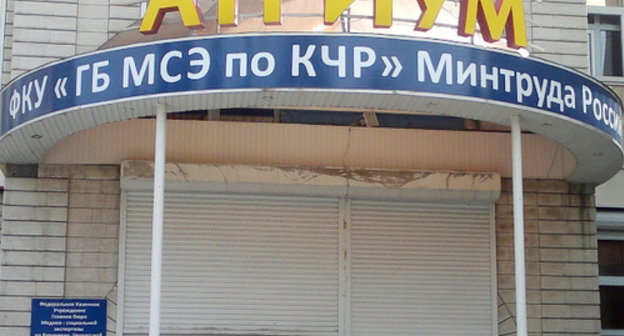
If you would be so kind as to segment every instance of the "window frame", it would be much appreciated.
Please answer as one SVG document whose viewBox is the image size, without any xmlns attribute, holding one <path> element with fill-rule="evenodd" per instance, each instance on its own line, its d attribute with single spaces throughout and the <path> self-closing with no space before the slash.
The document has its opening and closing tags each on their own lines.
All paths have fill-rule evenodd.
<svg viewBox="0 0 624 336">
<path fill-rule="evenodd" d="M 598 229 L 597 240 L 611 240 L 624 241 L 624 209 L 597 209 L 596 217 L 597 231 Z M 599 286 L 609 286 L 624 287 L 624 276 L 599 276 Z M 606 336 L 624 336 L 624 329 L 601 329 L 601 335 Z"/>
<path fill-rule="evenodd" d="M 621 76 L 606 76 L 596 75 L 597 70 L 593 55 L 595 55 L 597 49 L 596 40 L 596 33 L 601 29 L 591 29 L 588 22 L 587 32 L 588 30 L 588 50 L 589 72 L 591 75 L 605 82 L 609 83 L 620 84 L 618 85 L 624 84 L 624 74 Z M 616 16 L 619 16 L 620 20 L 619 26 L 620 28 L 620 42 L 623 50 L 623 56 L 621 60 L 622 64 L 622 69 L 624 69 L 624 7 L 602 6 L 587 6 L 587 11 L 588 17 L 590 14 Z"/>
</svg>

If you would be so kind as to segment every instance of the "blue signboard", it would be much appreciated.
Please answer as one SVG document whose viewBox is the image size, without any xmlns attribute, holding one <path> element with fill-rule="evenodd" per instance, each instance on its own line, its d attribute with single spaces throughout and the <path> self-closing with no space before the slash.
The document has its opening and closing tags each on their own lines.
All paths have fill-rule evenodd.
<svg viewBox="0 0 624 336">
<path fill-rule="evenodd" d="M 336 90 L 372 90 L 386 92 L 422 93 L 467 99 L 479 99 L 538 111 L 562 118 L 577 121 L 599 130 L 621 144 L 622 140 L 622 106 L 615 94 L 595 80 L 578 72 L 545 62 L 509 53 L 458 44 L 429 40 L 407 39 L 362 35 L 302 34 L 264 34 L 260 35 L 218 36 L 163 41 L 108 50 L 69 59 L 33 71 L 10 83 L 2 92 L 0 136 L 6 134 L 16 127 L 60 111 L 92 105 L 150 96 L 167 96 L 185 93 L 206 93 L 228 90 L 263 88 L 290 88 Z"/>
<path fill-rule="evenodd" d="M 74 299 L 33 299 L 32 303 L 31 336 L 106 336 L 106 300 Z"/>
</svg>

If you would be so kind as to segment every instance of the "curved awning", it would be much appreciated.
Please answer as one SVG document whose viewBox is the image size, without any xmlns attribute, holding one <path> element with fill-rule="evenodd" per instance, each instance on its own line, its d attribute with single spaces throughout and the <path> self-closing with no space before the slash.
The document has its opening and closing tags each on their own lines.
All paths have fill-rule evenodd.
<svg viewBox="0 0 624 336">
<path fill-rule="evenodd" d="M 506 52 L 440 41 L 352 34 L 247 34 L 243 35 L 200 37 L 153 42 L 100 51 L 60 61 L 22 75 L 3 88 L 0 127 L 0 163 L 37 163 L 53 144 L 64 137 L 82 130 L 108 123 L 154 115 L 154 103 L 164 104 L 168 112 L 239 107 L 341 109 L 441 114 L 487 121 L 508 125 L 511 115 L 520 115 L 524 129 L 543 135 L 560 143 L 577 158 L 577 169 L 569 180 L 577 182 L 601 183 L 617 172 L 623 164 L 622 137 L 622 107 L 619 98 L 605 86 L 591 77 L 551 63 Z"/>
</svg>

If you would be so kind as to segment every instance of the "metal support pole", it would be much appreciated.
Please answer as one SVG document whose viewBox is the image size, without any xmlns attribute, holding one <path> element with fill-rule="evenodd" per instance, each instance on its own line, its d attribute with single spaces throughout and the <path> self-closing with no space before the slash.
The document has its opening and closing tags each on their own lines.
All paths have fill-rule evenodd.
<svg viewBox="0 0 624 336">
<path fill-rule="evenodd" d="M 522 160 L 522 147 L 520 121 L 517 115 L 511 116 L 512 156 L 513 203 L 514 233 L 515 278 L 516 300 L 516 314 L 517 336 L 527 336 L 527 315 L 526 292 L 525 259 L 524 228 L 524 220 L 523 183 Z"/>
<path fill-rule="evenodd" d="M 153 204 L 152 243 L 151 267 L 150 305 L 149 332 L 149 336 L 160 336 L 161 287 L 162 271 L 163 220 L 164 210 L 165 157 L 166 149 L 166 113 L 165 106 L 161 104 L 156 104 L 156 125 L 155 148 L 154 177 Z"/>
</svg>

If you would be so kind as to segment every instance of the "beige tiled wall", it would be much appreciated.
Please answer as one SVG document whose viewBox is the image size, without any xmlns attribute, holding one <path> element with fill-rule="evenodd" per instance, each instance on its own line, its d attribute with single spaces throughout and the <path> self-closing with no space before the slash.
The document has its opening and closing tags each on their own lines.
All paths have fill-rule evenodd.
<svg viewBox="0 0 624 336">
<path fill-rule="evenodd" d="M 95 50 L 115 34 L 131 25 L 139 19 L 139 10 L 140 2 L 128 0 L 13 0 L 8 0 L 7 33 L 5 40 L 5 58 L 3 83 L 20 74 L 50 62 L 78 54 Z"/>
<path fill-rule="evenodd" d="M 115 329 L 119 215 L 119 166 L 41 166 L 38 178 L 6 178 L 5 216 L 3 225 L 0 255 L 0 335 L 25 336 L 30 335 L 30 300 L 35 297 L 108 298 L 108 325 L 109 335 L 113 335 Z"/>
<path fill-rule="evenodd" d="M 583 71 L 587 71 L 589 63 L 587 41 L 587 12 L 585 0 L 554 0 L 534 1 L 526 0 L 525 5 L 530 47 L 531 55 L 539 57 Z"/>
<path fill-rule="evenodd" d="M 525 180 L 525 230 L 528 318 L 530 335 L 545 335 L 558 336 L 569 335 L 596 336 L 600 334 L 600 316 L 598 282 L 597 249 L 593 188 L 552 180 Z M 496 207 L 499 310 L 499 335 L 515 335 L 515 307 L 512 204 L 511 199 L 511 180 L 503 180 L 503 191 Z"/>
</svg>

